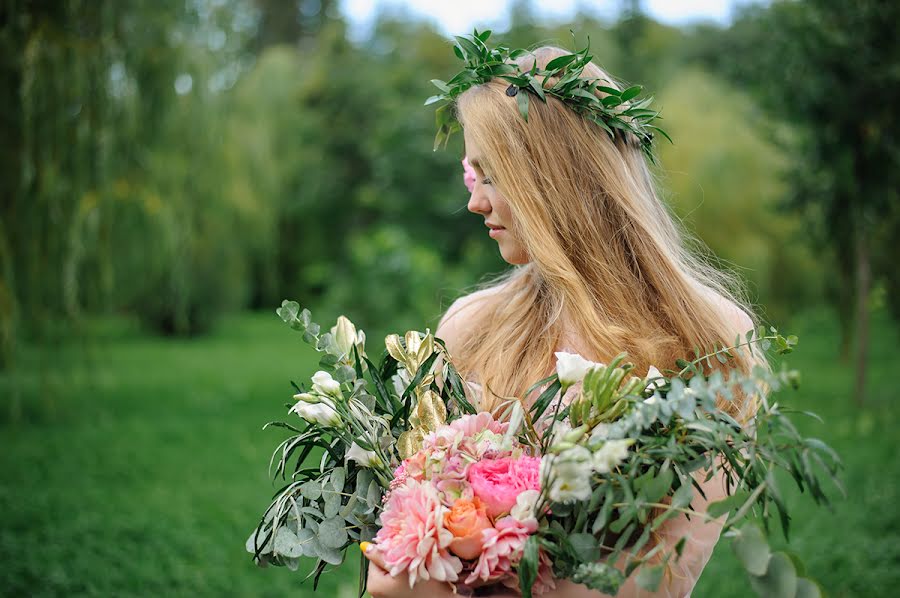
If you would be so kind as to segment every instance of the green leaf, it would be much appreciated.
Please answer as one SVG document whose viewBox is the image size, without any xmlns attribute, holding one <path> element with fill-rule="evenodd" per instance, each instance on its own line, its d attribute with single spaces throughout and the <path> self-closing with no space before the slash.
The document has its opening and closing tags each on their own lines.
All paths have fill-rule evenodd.
<svg viewBox="0 0 900 598">
<path fill-rule="evenodd" d="M 478 47 L 471 40 L 464 38 L 466 37 L 454 36 L 460 46 L 467 55 L 467 58 L 471 61 L 472 59 L 480 57 L 481 53 Z"/>
<path fill-rule="evenodd" d="M 742 506 L 749 496 L 749 493 L 745 491 L 740 491 L 725 499 L 712 503 L 708 507 L 707 512 L 711 517 L 716 518 Z"/>
<path fill-rule="evenodd" d="M 606 93 L 612 96 L 620 96 L 621 92 L 615 88 L 604 86 L 597 86 L 596 89 L 604 93 Z"/>
<path fill-rule="evenodd" d="M 323 546 L 330 548 L 340 548 L 348 541 L 348 536 L 343 517 L 336 516 L 325 520 L 319 524 L 318 537 Z"/>
<path fill-rule="evenodd" d="M 296 534 L 285 527 L 279 527 L 275 535 L 274 548 L 275 554 L 281 555 L 290 558 L 296 558 L 302 556 L 303 552 L 303 546 L 300 542 Z"/>
<path fill-rule="evenodd" d="M 627 101 L 639 95 L 642 89 L 641 85 L 636 85 L 631 87 L 630 87 L 622 92 L 620 97 L 623 102 Z"/>
<path fill-rule="evenodd" d="M 572 54 L 558 57 L 550 61 L 546 66 L 545 70 L 552 71 L 564 67 L 576 59 L 578 55 Z"/>
<path fill-rule="evenodd" d="M 671 468 L 667 468 L 655 476 L 647 479 L 645 481 L 637 480 L 635 485 L 646 502 L 657 502 L 662 497 L 667 494 L 671 486 L 673 479 L 673 473 Z"/>
<path fill-rule="evenodd" d="M 568 540 L 579 560 L 583 562 L 591 562 L 599 559 L 600 555 L 597 539 L 591 534 L 585 533 L 578 533 L 570 535 Z"/>
<path fill-rule="evenodd" d="M 821 598 L 822 594 L 818 585 L 810 579 L 801 577 L 797 579 L 797 586 L 795 598 Z"/>
<path fill-rule="evenodd" d="M 765 573 L 759 576 L 751 575 L 750 579 L 751 585 L 758 594 L 767 598 L 794 598 L 797 593 L 798 579 L 793 564 L 788 556 L 780 552 L 771 555 Z"/>
<path fill-rule="evenodd" d="M 518 571 L 519 585 L 523 597 L 530 598 L 532 594 L 532 588 L 536 578 L 539 561 L 539 547 L 538 538 L 535 534 L 528 537 L 523 548 L 523 554 L 518 566 Z"/>
<path fill-rule="evenodd" d="M 766 573 L 770 559 L 770 549 L 760 529 L 751 523 L 737 531 L 732 542 L 732 547 L 736 555 L 744 567 L 751 575 L 760 576 Z M 793 572 L 793 564 L 790 568 Z"/>
<path fill-rule="evenodd" d="M 542 101 L 546 102 L 545 94 L 540 84 L 537 80 L 533 78 L 529 80 L 529 86 L 534 92 Z"/>
<path fill-rule="evenodd" d="M 635 578 L 635 582 L 641 587 L 649 591 L 656 591 L 662 579 L 665 567 L 664 563 L 650 567 L 644 565 L 640 567 Z"/>
<path fill-rule="evenodd" d="M 693 486 L 689 483 L 682 483 L 681 487 L 673 494 L 672 502 L 671 503 L 673 507 L 680 508 L 685 508 L 689 506 L 693 498 Z"/>
<path fill-rule="evenodd" d="M 528 119 L 529 99 L 529 95 L 526 93 L 520 93 L 516 95 L 518 108 L 521 116 L 527 123 Z"/>
</svg>

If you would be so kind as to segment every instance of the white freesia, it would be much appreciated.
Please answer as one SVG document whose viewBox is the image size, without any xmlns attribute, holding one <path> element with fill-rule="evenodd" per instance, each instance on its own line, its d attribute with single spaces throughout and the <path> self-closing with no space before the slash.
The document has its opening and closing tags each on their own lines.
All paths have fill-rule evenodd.
<svg viewBox="0 0 900 598">
<path fill-rule="evenodd" d="M 517 520 L 522 522 L 526 522 L 535 518 L 535 508 L 540 492 L 532 489 L 521 492 L 517 497 L 516 504 L 510 511 L 510 515 Z"/>
<path fill-rule="evenodd" d="M 345 456 L 345 459 L 349 461 L 351 460 L 356 461 L 361 467 L 371 467 L 380 462 L 380 460 L 375 452 L 365 450 L 356 443 L 354 441 Z"/>
<path fill-rule="evenodd" d="M 325 426 L 337 426 L 341 423 L 341 419 L 334 407 L 333 403 L 327 397 L 317 396 L 307 393 L 301 393 L 294 396 L 297 402 L 290 410 L 289 412 L 298 414 L 303 419 L 309 422 Z"/>
<path fill-rule="evenodd" d="M 623 439 L 621 440 L 609 440 L 604 443 L 599 450 L 594 453 L 593 458 L 593 467 L 596 472 L 601 474 L 605 474 L 609 473 L 627 458 L 629 446 L 635 442 L 631 439 Z"/>
<path fill-rule="evenodd" d="M 558 455 L 546 455 L 542 458 L 540 470 L 542 483 L 549 482 L 548 495 L 552 501 L 565 503 L 580 500 L 587 500 L 591 495 L 591 483 L 592 455 L 587 448 L 580 446 L 575 446 L 563 451 Z"/>
<path fill-rule="evenodd" d="M 333 378 L 330 373 L 319 370 L 312 376 L 313 390 L 321 394 L 332 396 L 339 399 L 341 396 L 340 384 L 335 380 Z"/>
<path fill-rule="evenodd" d="M 556 352 L 555 355 L 557 359 L 557 374 L 564 390 L 565 389 L 581 381 L 590 369 L 603 366 L 604 364 L 590 361 L 577 354 L 562 352 Z"/>
</svg>

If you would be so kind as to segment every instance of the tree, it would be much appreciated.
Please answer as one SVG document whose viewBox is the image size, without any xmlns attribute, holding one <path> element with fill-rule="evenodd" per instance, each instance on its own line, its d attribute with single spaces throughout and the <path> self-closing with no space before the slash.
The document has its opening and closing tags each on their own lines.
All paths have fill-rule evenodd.
<svg viewBox="0 0 900 598">
<path fill-rule="evenodd" d="M 882 232 L 890 219 L 883 219 L 896 201 L 900 179 L 900 154 L 897 107 L 900 103 L 900 45 L 893 26 L 900 21 L 900 4 L 887 0 L 866 0 L 850 3 L 833 0 L 810 0 L 803 2 L 778 2 L 767 8 L 749 8 L 730 29 L 711 39 L 706 54 L 708 61 L 735 80 L 751 87 L 772 116 L 796 126 L 796 136 L 790 141 L 791 151 L 800 157 L 789 174 L 791 189 L 787 204 L 805 217 L 815 232 L 815 240 L 829 257 L 835 272 L 832 297 L 842 324 L 841 355 L 848 361 L 854 336 L 856 343 L 856 400 L 862 403 L 865 392 L 870 296 L 874 283 L 895 280 L 896 259 L 883 259 L 884 254 L 895 254 L 896 238 Z"/>
</svg>

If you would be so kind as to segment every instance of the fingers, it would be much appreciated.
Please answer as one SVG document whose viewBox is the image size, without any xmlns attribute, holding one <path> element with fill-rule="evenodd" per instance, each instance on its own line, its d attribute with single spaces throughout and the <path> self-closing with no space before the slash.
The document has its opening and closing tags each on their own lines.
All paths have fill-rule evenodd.
<svg viewBox="0 0 900 598">
<path fill-rule="evenodd" d="M 383 570 L 387 570 L 387 569 L 382 556 L 377 546 L 369 542 L 362 542 L 359 547 L 363 553 L 370 562 Z"/>
</svg>

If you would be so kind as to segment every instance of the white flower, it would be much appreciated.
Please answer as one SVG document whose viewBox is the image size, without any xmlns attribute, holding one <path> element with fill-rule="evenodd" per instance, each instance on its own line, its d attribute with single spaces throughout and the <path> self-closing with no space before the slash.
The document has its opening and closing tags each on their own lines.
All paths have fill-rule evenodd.
<svg viewBox="0 0 900 598">
<path fill-rule="evenodd" d="M 364 348 L 366 336 L 362 330 L 357 331 L 356 327 L 349 319 L 342 315 L 338 317 L 336 325 L 332 327 L 330 331 L 334 338 L 336 347 L 341 353 L 340 357 L 352 361 L 352 351 L 355 346 L 361 358 L 365 354 Z"/>
<path fill-rule="evenodd" d="M 593 445 L 608 438 L 611 425 L 606 423 L 598 423 L 593 429 L 590 436 L 589 440 L 589 444 Z"/>
<path fill-rule="evenodd" d="M 356 461 L 361 467 L 371 467 L 375 464 L 379 463 L 380 461 L 377 455 L 374 451 L 368 451 L 363 449 L 353 441 L 350 448 L 345 455 L 345 459 Z"/>
<path fill-rule="evenodd" d="M 587 500 L 591 495 L 591 471 L 592 467 L 591 454 L 587 448 L 580 446 L 575 446 L 563 451 L 558 455 L 545 455 L 541 462 L 541 482 L 549 482 L 548 494 L 551 500 L 557 502 L 570 502 L 578 500 Z"/>
<path fill-rule="evenodd" d="M 631 438 L 621 440 L 608 440 L 602 446 L 593 456 L 593 466 L 596 473 L 605 474 L 609 473 L 626 459 L 628 455 L 628 448 L 634 442 Z"/>
<path fill-rule="evenodd" d="M 298 401 L 289 412 L 296 413 L 303 419 L 309 422 L 325 426 L 336 426 L 340 424 L 341 420 L 339 415 L 336 411 L 333 404 L 328 398 L 314 395 L 307 393 L 303 393 L 293 396 Z"/>
<path fill-rule="evenodd" d="M 323 371 L 318 371 L 312 376 L 313 390 L 324 395 L 329 395 L 336 398 L 340 398 L 342 396 L 339 383 L 327 372 Z"/>
<path fill-rule="evenodd" d="M 660 371 L 656 367 L 651 365 L 649 368 L 646 378 L 648 382 L 645 389 L 656 388 L 661 388 L 665 382 L 664 377 Z"/>
<path fill-rule="evenodd" d="M 516 503 L 509 512 L 511 516 L 521 522 L 525 522 L 535 518 L 535 508 L 537 500 L 540 494 L 539 490 L 525 490 L 517 496 Z"/>
<path fill-rule="evenodd" d="M 565 389 L 581 381 L 590 369 L 605 365 L 590 361 L 577 354 L 562 352 L 556 352 L 555 355 L 557 359 L 557 374 L 564 390 Z"/>
</svg>

